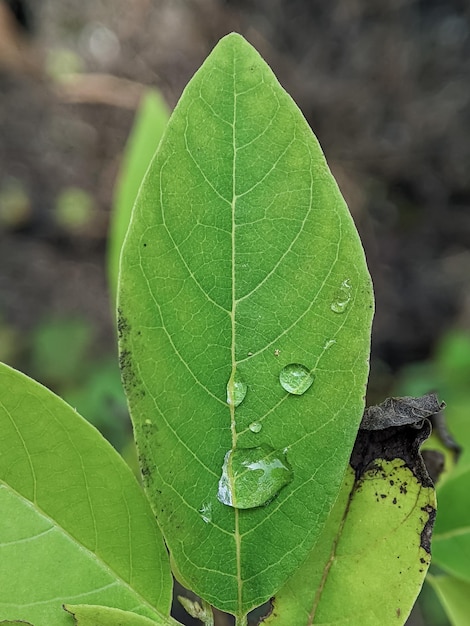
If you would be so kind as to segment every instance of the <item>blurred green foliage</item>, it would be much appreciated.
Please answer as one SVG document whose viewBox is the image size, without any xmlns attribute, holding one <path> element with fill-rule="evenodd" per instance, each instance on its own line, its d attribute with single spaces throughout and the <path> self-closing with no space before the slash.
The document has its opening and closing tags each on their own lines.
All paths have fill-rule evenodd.
<svg viewBox="0 0 470 626">
<path fill-rule="evenodd" d="M 93 219 L 94 215 L 94 200 L 85 190 L 75 187 L 68 187 L 61 192 L 57 198 L 55 208 L 55 218 L 58 224 L 66 231 L 70 232 L 71 234 L 80 233 L 87 230 Z"/>
<path fill-rule="evenodd" d="M 469 623 L 468 602 L 470 595 L 470 333 L 460 330 L 451 330 L 441 339 L 432 360 L 408 366 L 402 372 L 396 395 L 418 395 L 430 391 L 437 391 L 440 398 L 446 402 L 445 417 L 448 431 L 463 450 L 457 460 L 454 452 L 446 444 L 446 440 L 435 432 L 425 445 L 426 449 L 438 449 L 445 454 L 445 467 L 437 485 L 438 508 L 433 540 L 433 567 L 428 581 L 440 599 L 452 626 L 465 626 Z M 429 605 L 436 602 L 429 590 L 425 588 L 420 599 L 429 626 L 442 625 L 441 617 L 434 621 L 435 612 L 429 610 Z"/>
<path fill-rule="evenodd" d="M 148 90 L 142 99 L 124 154 L 121 170 L 117 181 L 108 242 L 108 279 L 111 292 L 115 298 L 119 268 L 119 263 L 122 245 L 130 222 L 132 209 L 144 176 L 152 158 L 159 144 L 169 118 L 169 109 L 158 92 L 154 90 Z"/>
<path fill-rule="evenodd" d="M 59 394 L 73 407 L 99 429 L 108 440 L 119 450 L 126 446 L 131 436 L 131 429 L 128 416 L 126 400 L 122 388 L 116 355 L 96 356 L 94 349 L 93 327 L 83 319 L 63 318 L 45 320 L 37 326 L 31 337 L 31 351 L 28 372 L 38 380 Z"/>
</svg>

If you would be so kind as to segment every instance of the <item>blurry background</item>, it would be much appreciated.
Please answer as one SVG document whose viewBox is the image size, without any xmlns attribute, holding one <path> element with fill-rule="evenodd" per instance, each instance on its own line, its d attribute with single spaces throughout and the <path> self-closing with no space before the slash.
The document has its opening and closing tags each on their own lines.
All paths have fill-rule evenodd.
<svg viewBox="0 0 470 626">
<path fill-rule="evenodd" d="M 19 368 L 60 393 L 91 421 L 131 460 L 130 431 L 116 363 L 113 318 L 105 269 L 107 233 L 116 177 L 138 103 L 147 85 L 158 88 L 171 109 L 189 79 L 221 36 L 236 29 L 260 51 L 299 106 L 319 139 L 360 231 L 375 286 L 377 311 L 374 326 L 369 403 L 381 402 L 387 395 L 438 390 L 461 421 L 468 419 L 470 397 L 470 3 L 463 0 L 171 0 L 0 0 L 0 359 Z M 443 625 L 447 623 L 426 587 L 426 596 L 415 612 L 412 624 Z"/>
</svg>

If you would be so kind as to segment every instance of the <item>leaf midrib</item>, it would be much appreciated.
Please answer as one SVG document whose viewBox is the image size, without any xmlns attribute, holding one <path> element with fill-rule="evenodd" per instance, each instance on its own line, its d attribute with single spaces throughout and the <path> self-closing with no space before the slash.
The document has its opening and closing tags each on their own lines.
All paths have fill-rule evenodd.
<svg viewBox="0 0 470 626">
<path fill-rule="evenodd" d="M 233 385 L 237 363 L 236 362 L 236 308 L 237 304 L 236 295 L 236 278 L 235 263 L 236 259 L 235 216 L 237 196 L 236 193 L 236 160 L 237 156 L 236 135 L 237 98 L 236 83 L 236 55 L 233 51 L 233 109 L 232 132 L 232 190 L 231 213 L 231 223 L 232 255 L 231 262 L 232 284 L 231 333 L 231 380 Z M 235 524 L 234 534 L 235 538 L 236 553 L 237 587 L 238 617 L 242 619 L 243 613 L 242 609 L 243 601 L 243 580 L 241 574 L 241 541 L 239 511 L 235 506 L 234 510 Z M 235 450 L 237 442 L 237 436 L 235 414 L 235 403 L 232 401 L 229 406 L 230 408 L 230 422 L 232 441 L 232 450 Z"/>
</svg>

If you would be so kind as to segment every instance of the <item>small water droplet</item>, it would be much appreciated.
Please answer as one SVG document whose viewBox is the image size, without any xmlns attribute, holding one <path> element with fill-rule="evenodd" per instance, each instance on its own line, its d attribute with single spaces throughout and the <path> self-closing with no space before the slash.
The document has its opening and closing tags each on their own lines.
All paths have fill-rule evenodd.
<svg viewBox="0 0 470 626">
<path fill-rule="evenodd" d="M 217 496 L 220 502 L 234 508 L 247 509 L 258 507 L 266 504 L 276 496 L 282 488 L 292 480 L 292 472 L 283 453 L 275 450 L 267 445 L 253 448 L 241 449 L 231 449 L 225 456 Z"/>
<path fill-rule="evenodd" d="M 252 422 L 249 426 L 249 430 L 254 433 L 258 433 L 260 432 L 262 428 L 262 424 L 259 422 Z"/>
<path fill-rule="evenodd" d="M 332 339 L 326 341 L 323 347 L 323 350 L 328 350 L 332 345 L 336 344 L 336 340 Z"/>
<path fill-rule="evenodd" d="M 281 386 L 288 392 L 295 395 L 301 395 L 308 390 L 314 381 L 314 375 L 308 368 L 301 364 L 295 363 L 286 365 L 281 371 L 279 378 Z"/>
<path fill-rule="evenodd" d="M 150 425 L 152 424 L 151 420 L 147 418 L 146 420 L 145 418 L 145 424 Z"/>
<path fill-rule="evenodd" d="M 351 290 L 352 286 L 349 279 L 345 279 L 342 283 L 335 295 L 330 307 L 333 312 L 338 313 L 344 313 L 348 306 L 351 300 L 352 295 Z"/>
<path fill-rule="evenodd" d="M 202 520 L 206 523 L 208 523 L 212 521 L 212 503 L 210 502 L 204 502 L 199 510 L 199 512 L 201 515 Z"/>
<path fill-rule="evenodd" d="M 235 371 L 235 374 L 232 376 L 227 384 L 227 400 L 226 400 L 228 404 L 237 407 L 242 403 L 246 395 L 247 391 L 247 385 Z"/>
</svg>

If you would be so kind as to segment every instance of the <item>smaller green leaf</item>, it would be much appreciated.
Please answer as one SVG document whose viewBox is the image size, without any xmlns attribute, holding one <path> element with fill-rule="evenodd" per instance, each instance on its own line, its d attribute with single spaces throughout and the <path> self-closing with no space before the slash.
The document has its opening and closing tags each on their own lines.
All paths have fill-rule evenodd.
<svg viewBox="0 0 470 626">
<path fill-rule="evenodd" d="M 427 580 L 432 586 L 436 592 L 453 626 L 468 626 L 469 622 L 470 608 L 470 584 L 457 578 L 449 576 L 432 576 L 428 575 Z"/>
<path fill-rule="evenodd" d="M 149 90 L 142 99 L 125 152 L 122 166 L 117 186 L 110 228 L 108 255 L 108 278 L 111 292 L 115 297 L 119 268 L 119 262 L 122 245 L 129 225 L 132 209 L 142 180 L 160 141 L 169 118 L 168 108 L 159 93 L 155 90 Z"/>
<path fill-rule="evenodd" d="M 433 539 L 433 562 L 447 572 L 470 583 L 470 562 L 468 557 L 470 550 L 470 467 L 465 470 L 450 476 L 438 491 L 439 507 Z"/>
<path fill-rule="evenodd" d="M 25 619 L 37 626 L 70 626 L 70 617 L 62 609 L 62 602 L 97 602 L 137 612 L 155 619 L 169 614 L 172 584 L 167 553 L 153 515 L 142 490 L 124 461 L 103 437 L 68 405 L 41 385 L 0 363 L 0 512 L 0 617 L 7 619 Z"/>
<path fill-rule="evenodd" d="M 75 621 L 76 626 L 176 626 L 181 624 L 172 618 L 163 618 L 163 617 L 151 619 L 128 611 L 103 606 L 87 605 L 64 605 L 64 609 L 72 615 Z"/>
<path fill-rule="evenodd" d="M 430 425 L 419 417 L 412 422 L 411 412 L 406 413 L 407 402 L 400 404 L 406 411 L 394 413 L 394 400 L 366 413 L 339 496 L 316 546 L 306 562 L 294 575 L 275 597 L 273 612 L 265 621 L 266 626 L 308 626 L 312 624 L 378 626 L 398 626 L 405 623 L 421 587 L 430 562 L 429 540 L 435 509 L 435 494 L 418 452 L 419 445 L 429 435 Z M 376 418 L 384 427 L 378 428 Z"/>
</svg>

